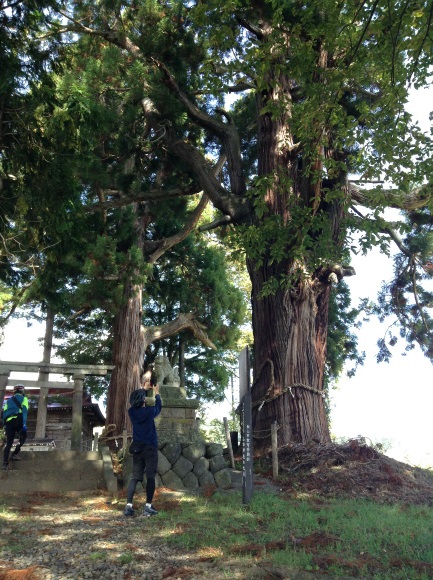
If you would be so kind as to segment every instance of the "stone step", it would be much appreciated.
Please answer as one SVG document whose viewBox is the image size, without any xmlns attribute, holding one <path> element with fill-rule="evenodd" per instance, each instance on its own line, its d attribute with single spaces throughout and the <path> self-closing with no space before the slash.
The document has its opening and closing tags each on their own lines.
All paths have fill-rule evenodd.
<svg viewBox="0 0 433 580">
<path fill-rule="evenodd" d="M 30 451 L 23 448 L 19 454 L 21 461 L 17 463 L 37 462 L 38 465 L 44 465 L 56 463 L 60 464 L 64 462 L 68 462 L 75 461 L 79 462 L 84 461 L 97 461 L 101 459 L 101 454 L 97 451 L 91 451 L 87 452 L 75 451 L 52 450 L 46 451 Z"/>
<path fill-rule="evenodd" d="M 69 482 L 77 480 L 81 481 L 86 478 L 90 481 L 95 481 L 102 478 L 102 463 L 99 467 L 94 465 L 72 466 L 68 469 L 64 469 L 60 470 L 55 467 L 51 469 L 41 471 L 40 469 L 19 468 L 18 469 L 14 463 L 8 470 L 4 472 L 7 475 L 13 474 L 14 477 L 21 477 L 27 481 L 46 480 L 50 479 L 61 480 L 65 479 Z"/>
<path fill-rule="evenodd" d="M 16 470 L 22 472 L 38 472 L 43 475 L 50 472 L 58 472 L 68 476 L 76 470 L 80 471 L 97 472 L 101 471 L 103 467 L 103 463 L 101 459 L 97 460 L 86 460 L 80 461 L 73 459 L 58 461 L 41 461 L 38 459 L 32 460 L 24 459 L 21 461 L 11 461 L 9 466 L 11 470 Z"/>
<path fill-rule="evenodd" d="M 21 461 L 10 461 L 10 469 L 1 472 L 0 479 L 0 493 L 15 492 L 43 491 L 54 492 L 91 490 L 105 487 L 103 463 L 99 452 L 49 451 L 42 451 L 38 452 L 22 450 L 20 454 Z"/>
<path fill-rule="evenodd" d="M 87 490 L 104 489 L 105 485 L 103 480 L 102 475 L 88 472 L 84 473 L 74 472 L 74 474 L 68 473 L 67 477 L 63 477 L 58 471 L 46 472 L 42 478 L 41 472 L 29 471 L 24 473 L 17 470 L 13 469 L 1 473 L 0 479 L 0 493 L 7 493 L 52 492 L 82 491 Z"/>
</svg>

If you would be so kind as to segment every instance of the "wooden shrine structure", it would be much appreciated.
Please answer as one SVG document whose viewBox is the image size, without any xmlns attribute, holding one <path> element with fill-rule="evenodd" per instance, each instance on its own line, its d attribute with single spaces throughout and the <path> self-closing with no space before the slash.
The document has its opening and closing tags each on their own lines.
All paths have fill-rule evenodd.
<svg viewBox="0 0 433 580">
<path fill-rule="evenodd" d="M 34 362 L 0 361 L 0 403 L 2 408 L 6 391 L 8 386 L 12 388 L 17 384 L 22 384 L 28 388 L 39 389 L 39 397 L 36 428 L 36 437 L 45 437 L 45 433 L 47 417 L 47 398 L 50 392 L 55 393 L 72 391 L 72 416 L 71 439 L 71 451 L 81 451 L 82 439 L 82 422 L 84 383 L 86 376 L 104 376 L 115 367 L 111 365 L 92 365 Z M 72 381 L 65 382 L 42 380 L 23 380 L 9 379 L 11 372 L 27 372 L 44 374 L 47 378 L 50 373 L 68 376 Z"/>
</svg>

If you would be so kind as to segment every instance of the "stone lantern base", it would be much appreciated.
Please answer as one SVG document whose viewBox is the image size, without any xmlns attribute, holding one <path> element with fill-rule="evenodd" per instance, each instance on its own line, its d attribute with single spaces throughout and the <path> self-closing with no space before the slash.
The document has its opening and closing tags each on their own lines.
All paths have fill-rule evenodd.
<svg viewBox="0 0 433 580">
<path fill-rule="evenodd" d="M 163 385 L 160 390 L 163 407 L 161 413 L 155 421 L 157 429 L 160 444 L 165 443 L 190 443 L 204 441 L 199 432 L 198 425 L 196 418 L 196 411 L 199 406 L 199 401 L 195 399 L 187 399 L 181 389 L 176 386 Z"/>
</svg>

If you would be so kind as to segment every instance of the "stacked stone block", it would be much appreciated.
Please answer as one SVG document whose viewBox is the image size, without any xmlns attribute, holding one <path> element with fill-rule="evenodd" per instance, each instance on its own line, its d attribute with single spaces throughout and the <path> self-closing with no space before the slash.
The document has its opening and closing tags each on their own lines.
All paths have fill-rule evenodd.
<svg viewBox="0 0 433 580">
<path fill-rule="evenodd" d="M 223 456 L 223 446 L 215 443 L 194 442 L 196 443 L 165 443 L 159 448 L 158 478 L 157 484 L 168 488 L 193 490 L 212 485 L 225 489 L 231 487 L 231 478 L 227 463 Z"/>
<path fill-rule="evenodd" d="M 158 470 L 156 480 L 157 487 L 166 487 L 171 489 L 180 490 L 184 489 L 195 490 L 209 486 L 225 489 L 232 487 L 231 475 L 226 460 L 223 455 L 223 448 L 222 444 L 201 442 L 185 443 L 179 443 L 167 442 L 160 445 L 158 452 Z M 129 481 L 132 467 L 132 457 L 128 455 L 124 462 L 123 472 L 125 484 Z"/>
</svg>

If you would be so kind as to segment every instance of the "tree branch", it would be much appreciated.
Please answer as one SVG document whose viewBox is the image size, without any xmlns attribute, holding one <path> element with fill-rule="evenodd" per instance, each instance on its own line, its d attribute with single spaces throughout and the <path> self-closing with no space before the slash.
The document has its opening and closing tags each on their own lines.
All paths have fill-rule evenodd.
<svg viewBox="0 0 433 580">
<path fill-rule="evenodd" d="M 410 259 L 413 263 L 417 263 L 424 268 L 422 260 L 405 245 L 402 239 L 394 228 L 386 220 L 382 219 L 369 220 L 369 218 L 365 217 L 358 211 L 354 210 L 362 221 L 371 221 L 375 226 L 379 225 L 379 228 L 376 228 L 378 232 L 387 235 L 396 245 L 400 252 Z M 363 229 L 362 228 L 361 224 L 359 229 Z M 352 219 L 357 219 L 352 217 Z"/>
<path fill-rule="evenodd" d="M 200 201 L 182 229 L 174 235 L 158 241 L 143 241 L 143 251 L 147 251 L 149 255 L 147 261 L 149 264 L 153 264 L 169 249 L 184 240 L 187 236 L 195 227 L 208 202 L 208 196 L 203 193 Z M 215 176 L 219 174 L 225 162 L 225 156 L 223 154 L 214 167 Z"/>
<path fill-rule="evenodd" d="M 0 316 L 0 328 L 6 325 L 7 321 L 12 317 L 16 310 L 21 304 L 21 300 L 24 295 L 31 286 L 33 285 L 34 281 L 32 281 L 22 287 L 12 299 L 11 301 L 12 303 L 9 312 L 4 316 Z"/>
<path fill-rule="evenodd" d="M 243 18 L 237 15 L 236 19 L 239 24 L 255 36 L 260 40 L 263 39 L 264 35 L 264 30 L 259 27 L 255 25 L 254 25 Z"/>
<path fill-rule="evenodd" d="M 168 68 L 162 63 L 154 59 L 153 61 L 158 68 L 164 73 L 165 79 L 165 84 L 184 106 L 189 117 L 200 126 L 209 131 L 222 140 L 227 157 L 227 162 L 232 194 L 238 196 L 244 196 L 246 187 L 243 171 L 241 149 L 239 136 L 235 126 L 232 122 L 225 123 L 206 113 L 193 104 L 190 100 L 180 88 Z M 223 112 L 227 119 L 229 116 L 227 112 Z"/>
<path fill-rule="evenodd" d="M 119 31 L 114 29 L 102 30 L 93 29 L 85 25 L 81 22 L 75 19 L 64 11 L 59 10 L 58 12 L 65 18 L 74 24 L 74 26 L 67 26 L 57 30 L 56 33 L 67 32 L 85 33 L 90 36 L 94 36 L 104 38 L 112 44 L 128 52 L 132 56 L 138 60 L 142 55 L 140 48 L 131 41 L 129 37 L 122 35 Z M 144 88 L 148 90 L 149 86 L 144 77 L 142 80 Z"/>
<path fill-rule="evenodd" d="M 415 60 L 413 64 L 411 72 L 409 76 L 409 83 L 418 67 L 418 66 L 422 51 L 428 37 L 429 37 L 433 19 L 433 3 L 430 7 L 428 21 L 425 33 L 420 44 Z"/>
<path fill-rule="evenodd" d="M 222 216 L 222 217 L 201 226 L 197 229 L 201 232 L 209 231 L 217 228 L 224 225 L 228 225 L 232 223 L 230 216 Z"/>
<path fill-rule="evenodd" d="M 254 83 L 246 81 L 240 81 L 234 85 L 228 85 L 224 86 L 215 92 L 222 93 L 227 93 L 225 92 L 232 93 L 243 92 L 247 90 L 256 89 L 256 85 Z M 209 91 L 197 90 L 191 94 L 198 95 L 209 94 Z"/>
<path fill-rule="evenodd" d="M 205 159 L 191 144 L 177 138 L 173 129 L 167 129 L 162 137 L 171 151 L 185 161 L 198 174 L 201 187 L 211 200 L 213 204 L 225 214 L 229 215 L 234 222 L 244 221 L 249 214 L 245 200 L 246 185 L 243 169 L 240 141 L 235 125 L 221 121 L 203 111 L 193 104 L 178 85 L 175 79 L 165 64 L 154 58 L 146 58 L 147 61 L 163 73 L 166 86 L 184 106 L 189 117 L 199 125 L 221 139 L 227 158 L 227 165 L 231 188 L 231 193 L 226 192 L 211 174 Z M 74 31 L 83 32 L 89 35 L 98 36 L 123 49 L 138 60 L 144 58 L 139 47 L 132 42 L 128 37 L 115 30 L 106 30 L 100 31 L 92 29 L 62 12 L 63 16 L 74 23 Z M 156 105 L 147 98 L 142 101 L 143 110 L 148 118 L 157 115 Z M 149 88 L 145 82 L 145 91 Z"/>
<path fill-rule="evenodd" d="M 216 119 L 203 111 L 193 104 L 180 88 L 173 76 L 165 64 L 153 58 L 153 62 L 158 69 L 163 72 L 165 79 L 165 85 L 175 94 L 178 99 L 184 106 L 189 116 L 201 126 L 209 130 L 213 133 L 221 138 L 224 138 L 227 132 L 228 126 L 224 123 Z"/>
<path fill-rule="evenodd" d="M 345 277 L 352 276 L 356 275 L 356 270 L 351 266 L 347 266 L 338 264 L 334 264 L 331 266 L 323 269 L 319 274 L 318 279 L 321 283 L 330 284 L 336 284 L 341 281 Z"/>
<path fill-rule="evenodd" d="M 181 313 L 177 319 L 160 326 L 142 327 L 143 340 L 145 348 L 150 344 L 155 341 L 170 337 L 183 331 L 189 331 L 201 342 L 206 346 L 215 350 L 216 350 L 215 344 L 210 340 L 205 331 L 205 326 L 195 319 L 195 313 L 192 312 L 188 313 Z"/>
<path fill-rule="evenodd" d="M 382 190 L 378 193 L 374 190 L 363 190 L 352 183 L 348 183 L 348 189 L 352 202 L 359 205 L 372 208 L 377 207 L 377 200 L 378 194 L 383 199 L 386 205 L 390 207 L 406 210 L 412 210 L 424 207 L 429 203 L 432 198 L 433 192 L 432 184 L 428 184 L 418 187 L 407 193 L 396 190 Z"/>
<path fill-rule="evenodd" d="M 190 232 L 194 229 L 209 200 L 206 194 L 203 194 L 199 203 L 182 229 L 174 235 L 163 239 L 159 243 L 157 249 L 150 254 L 147 260 L 148 264 L 154 264 L 165 252 L 185 239 Z M 143 246 L 144 251 L 149 247 L 146 241 L 144 241 Z M 153 245 L 157 242 L 150 242 Z"/>
<path fill-rule="evenodd" d="M 412 285 L 412 287 L 414 296 L 416 304 L 425 328 L 429 336 L 431 335 L 425 316 L 424 311 L 422 307 L 419 302 L 418 294 L 416 286 L 415 269 L 414 267 L 411 277 Z"/>
<path fill-rule="evenodd" d="M 173 130 L 169 127 L 164 138 L 165 143 L 172 153 L 189 165 L 197 177 L 202 188 L 207 194 L 215 207 L 219 209 L 224 215 L 229 215 L 234 223 L 244 222 L 249 216 L 249 209 L 248 200 L 243 196 L 236 196 L 229 193 L 222 187 L 210 170 L 209 164 L 201 153 L 189 143 L 183 140 L 179 139 Z"/>
<path fill-rule="evenodd" d="M 166 190 L 157 189 L 123 196 L 121 190 L 105 190 L 105 195 L 114 195 L 119 196 L 114 199 L 96 203 L 85 207 L 83 211 L 88 212 L 103 211 L 108 209 L 122 207 L 129 204 L 150 201 L 155 201 L 169 199 L 176 197 L 196 195 L 198 193 L 196 188 L 187 189 L 179 188 Z"/>
</svg>

